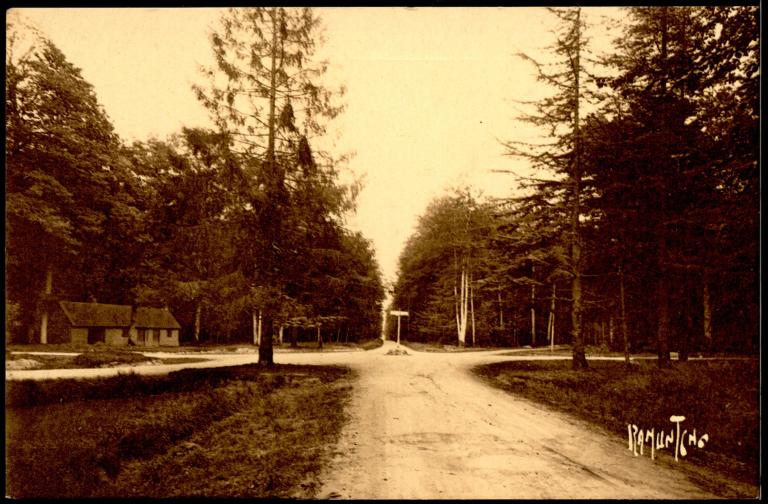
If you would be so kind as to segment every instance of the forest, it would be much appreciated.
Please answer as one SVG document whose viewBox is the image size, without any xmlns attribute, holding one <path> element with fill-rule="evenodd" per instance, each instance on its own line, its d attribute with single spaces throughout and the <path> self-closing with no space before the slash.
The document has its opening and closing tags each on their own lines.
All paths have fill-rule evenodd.
<svg viewBox="0 0 768 504">
<path fill-rule="evenodd" d="M 502 143 L 507 155 L 529 161 L 533 175 L 510 173 L 526 190 L 506 198 L 485 198 L 471 187 L 461 187 L 431 202 L 399 258 L 399 275 L 393 289 L 393 309 L 410 311 L 402 332 L 405 340 L 471 346 L 573 345 L 573 367 L 587 367 L 583 347 L 591 344 L 619 352 L 657 352 L 660 367 L 669 366 L 672 351 L 685 361 L 691 353 L 756 352 L 759 346 L 759 11 L 757 6 L 631 7 L 621 23 L 622 34 L 608 54 L 593 53 L 581 8 L 549 9 L 559 22 L 546 62 L 520 53 L 552 95 L 536 102 L 518 100 L 522 109 L 520 120 L 541 128 L 541 143 L 523 142 L 507 134 Z"/>
<path fill-rule="evenodd" d="M 297 331 L 320 327 L 338 339 L 356 341 L 379 336 L 384 289 L 370 240 L 345 226 L 345 219 L 354 209 L 360 182 L 340 183 L 339 172 L 347 157 L 318 148 L 329 122 L 341 112 L 343 89 L 332 89 L 322 84 L 327 62 L 314 60 L 319 18 L 309 9 L 256 8 L 226 10 L 210 37 L 215 64 L 201 72 L 206 83 L 193 88 L 201 104 L 209 113 L 215 128 L 185 128 L 169 138 L 127 143 L 117 135 L 93 88 L 50 38 L 20 20 L 7 26 L 6 77 L 6 341 L 25 343 L 45 342 L 47 314 L 59 300 L 168 307 L 182 325 L 181 341 L 188 343 L 253 341 L 257 322 L 264 335 L 275 335 L 285 327 L 287 339 Z M 272 337 L 261 339 L 260 361 L 272 363 Z"/>
</svg>

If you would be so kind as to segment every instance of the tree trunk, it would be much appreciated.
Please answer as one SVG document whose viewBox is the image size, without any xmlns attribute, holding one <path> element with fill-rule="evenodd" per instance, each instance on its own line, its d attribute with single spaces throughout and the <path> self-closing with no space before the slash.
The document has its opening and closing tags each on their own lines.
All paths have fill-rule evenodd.
<svg viewBox="0 0 768 504">
<path fill-rule="evenodd" d="M 279 328 L 279 334 L 278 341 L 281 346 L 283 345 L 284 339 L 284 325 L 281 324 Z"/>
<path fill-rule="evenodd" d="M 457 287 L 456 277 L 454 273 L 454 300 L 455 316 L 457 332 L 457 340 L 460 345 L 461 339 L 461 328 L 460 305 L 461 307 L 458 285 Z"/>
<path fill-rule="evenodd" d="M 317 338 L 318 348 L 323 348 L 323 342 L 321 328 L 320 324 L 318 324 L 317 327 Z"/>
<path fill-rule="evenodd" d="M 614 321 L 613 312 L 609 317 L 609 324 L 608 322 L 609 330 L 609 345 L 612 350 L 614 347 Z"/>
<path fill-rule="evenodd" d="M 663 368 L 670 367 L 671 363 L 669 348 L 669 327 L 670 323 L 669 312 L 669 299 L 668 282 L 666 277 L 667 273 L 666 269 L 660 260 L 659 270 L 657 284 L 658 319 L 657 323 L 658 367 Z M 659 248 L 662 256 L 661 250 L 663 250 L 665 240 L 661 236 Z"/>
<path fill-rule="evenodd" d="M 624 350 L 625 363 L 628 367 L 630 363 L 629 341 L 626 315 L 625 299 L 624 276 L 622 267 L 620 265 L 619 270 L 620 292 L 621 326 Z"/>
<path fill-rule="evenodd" d="M 548 334 L 550 342 L 550 350 L 554 352 L 555 328 L 556 290 L 556 284 L 553 283 L 552 288 L 552 297 L 550 311 L 550 318 L 551 320 Z"/>
<path fill-rule="evenodd" d="M 536 324 L 535 301 L 535 284 L 532 283 L 531 288 L 531 347 L 535 346 Z M 532 281 L 535 273 L 535 267 L 536 266 L 532 265 L 531 271 L 532 277 Z"/>
<path fill-rule="evenodd" d="M 657 261 L 658 265 L 657 272 L 658 319 L 657 324 L 658 368 L 666 368 L 672 366 L 669 351 L 669 286 L 667 264 L 667 249 L 666 230 L 664 222 L 666 203 L 666 185 L 663 175 L 660 180 L 658 193 L 659 197 L 659 216 L 657 222 L 658 237 L 657 242 Z M 667 18 L 667 7 L 662 7 L 662 26 L 661 55 L 662 72 L 661 81 L 662 94 L 666 96 L 667 78 L 667 41 L 668 37 Z M 666 112 L 666 106 L 662 111 L 663 116 Z"/>
<path fill-rule="evenodd" d="M 282 186 L 282 177 L 278 175 L 275 154 L 276 116 L 275 112 L 276 92 L 276 65 L 278 54 L 277 46 L 279 25 L 277 17 L 278 9 L 274 7 L 271 12 L 272 36 L 272 42 L 270 50 L 270 57 L 271 61 L 270 72 L 269 106 L 268 127 L 267 163 L 269 169 L 270 181 L 276 188 Z M 268 328 L 267 332 L 270 336 L 259 343 L 259 363 L 270 366 L 273 364 L 272 330 L 272 321 L 270 318 L 267 322 Z M 272 223 L 278 230 L 281 222 Z"/>
<path fill-rule="evenodd" d="M 690 335 L 693 330 L 693 322 L 691 314 L 690 307 L 687 307 L 686 320 L 686 325 L 684 330 L 680 336 L 680 339 L 678 351 L 678 362 L 687 362 L 689 354 L 689 341 Z"/>
<path fill-rule="evenodd" d="M 573 125 L 574 139 L 574 159 L 572 177 L 571 242 L 572 284 L 572 334 L 573 358 L 572 365 L 574 369 L 586 369 L 588 365 L 586 360 L 582 338 L 582 297 L 581 274 L 581 248 L 579 224 L 580 212 L 581 180 L 581 148 L 580 125 L 580 70 L 581 32 L 580 17 L 581 9 L 578 7 L 576 14 L 576 36 L 574 62 L 574 121 Z"/>
<path fill-rule="evenodd" d="M 710 294 L 708 274 L 705 270 L 704 276 L 702 300 L 703 310 L 703 330 L 705 351 L 711 352 L 713 348 L 712 331 L 712 318 Z"/>
<path fill-rule="evenodd" d="M 458 346 L 465 347 L 468 313 L 468 281 L 466 269 L 462 266 L 460 277 L 460 286 L 458 294 L 457 311 L 456 319 L 457 319 Z"/>
<path fill-rule="evenodd" d="M 298 346 L 298 340 L 297 335 L 298 327 L 296 326 L 292 326 L 291 329 L 291 348 L 297 348 Z"/>
<path fill-rule="evenodd" d="M 198 343 L 199 341 L 201 326 L 201 313 L 202 303 L 199 299 L 195 307 L 194 330 L 193 334 L 195 343 Z"/>
<path fill-rule="evenodd" d="M 259 345 L 260 336 L 259 331 L 258 323 L 258 319 L 256 310 L 252 310 L 252 328 L 253 344 L 257 346 Z"/>
<path fill-rule="evenodd" d="M 503 306 L 502 302 L 501 291 L 498 292 L 499 315 L 499 327 L 501 332 L 505 331 L 504 330 Z"/>
<path fill-rule="evenodd" d="M 471 319 L 472 341 L 472 346 L 475 347 L 476 345 L 475 322 L 474 303 L 474 290 L 472 286 L 471 273 L 469 279 L 469 291 L 470 307 Z"/>
<path fill-rule="evenodd" d="M 274 364 L 273 357 L 272 337 L 273 331 L 273 320 L 269 317 L 265 317 L 264 320 L 263 334 L 269 335 L 266 338 L 262 338 L 259 345 L 259 359 L 258 364 L 266 366 L 271 366 Z"/>
<path fill-rule="evenodd" d="M 47 334 L 48 330 L 48 308 L 51 292 L 52 294 L 52 278 L 53 272 L 51 266 L 48 266 L 46 270 L 45 285 L 43 295 L 40 332 L 40 344 L 47 344 L 48 340 Z"/>
</svg>

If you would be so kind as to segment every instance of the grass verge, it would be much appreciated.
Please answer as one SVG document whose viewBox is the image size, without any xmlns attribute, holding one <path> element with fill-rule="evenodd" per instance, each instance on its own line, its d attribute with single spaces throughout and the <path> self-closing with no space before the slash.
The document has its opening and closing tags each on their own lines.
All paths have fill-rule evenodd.
<svg viewBox="0 0 768 504">
<path fill-rule="evenodd" d="M 491 350 L 499 350 L 501 347 L 462 347 L 455 345 L 447 345 L 436 342 L 425 343 L 405 341 L 401 341 L 401 345 L 416 351 L 423 352 L 436 352 L 441 353 L 458 352 L 486 351 Z"/>
<path fill-rule="evenodd" d="M 642 361 L 632 364 L 630 371 L 620 361 L 590 361 L 588 371 L 573 371 L 569 360 L 557 361 L 522 361 L 497 363 L 476 367 L 473 371 L 495 386 L 574 415 L 619 434 L 628 440 L 627 425 L 634 424 L 643 429 L 670 432 L 676 425 L 670 422 L 671 415 L 685 415 L 684 428 L 697 430 L 699 435 L 709 433 L 709 440 L 704 449 L 690 449 L 685 461 L 711 469 L 751 486 L 759 484 L 759 363 L 756 359 L 732 361 L 696 361 L 674 364 L 671 369 L 659 370 L 654 361 Z"/>
<path fill-rule="evenodd" d="M 140 365 L 153 363 L 174 364 L 201 362 L 207 360 L 203 358 L 185 357 L 151 358 L 136 352 L 121 350 L 93 350 L 76 355 L 36 354 L 13 353 L 13 354 L 6 353 L 6 369 L 14 369 L 13 362 L 25 362 L 29 364 L 23 368 L 30 369 L 75 369 L 109 367 L 124 365 Z"/>
<path fill-rule="evenodd" d="M 159 377 L 126 375 L 100 380 L 56 380 L 6 383 L 6 495 L 13 497 L 162 497 L 185 496 L 256 497 L 314 497 L 319 485 L 317 476 L 344 423 L 343 405 L 351 389 L 353 373 L 345 368 L 283 365 L 268 369 L 254 365 L 226 368 L 186 370 Z"/>
</svg>

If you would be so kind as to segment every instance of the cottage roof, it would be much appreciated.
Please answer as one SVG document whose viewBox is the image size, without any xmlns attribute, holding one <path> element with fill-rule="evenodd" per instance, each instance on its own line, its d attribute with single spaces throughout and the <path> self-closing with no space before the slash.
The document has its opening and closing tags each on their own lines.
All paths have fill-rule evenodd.
<svg viewBox="0 0 768 504">
<path fill-rule="evenodd" d="M 128 305 L 122 305 L 95 303 L 87 303 L 60 301 L 59 304 L 71 325 L 75 327 L 131 327 L 132 307 Z M 180 325 L 171 313 L 166 309 L 143 307 L 137 307 L 135 327 L 142 328 L 179 329 Z"/>
</svg>

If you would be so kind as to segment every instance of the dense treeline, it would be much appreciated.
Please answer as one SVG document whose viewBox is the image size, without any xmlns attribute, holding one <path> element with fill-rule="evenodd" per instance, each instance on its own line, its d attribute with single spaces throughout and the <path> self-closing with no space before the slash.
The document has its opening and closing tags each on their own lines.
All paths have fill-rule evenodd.
<svg viewBox="0 0 768 504">
<path fill-rule="evenodd" d="M 629 351 L 652 350 L 658 352 L 660 365 L 668 365 L 670 351 L 677 351 L 683 360 L 693 351 L 756 351 L 758 346 L 759 90 L 759 35 L 757 6 L 650 8 L 628 8 L 623 37 L 615 43 L 613 55 L 586 58 L 583 9 L 553 9 L 561 22 L 551 62 L 532 61 L 542 81 L 554 88 L 553 96 L 535 104 L 524 119 L 542 128 L 549 140 L 535 146 L 511 140 L 505 143 L 510 155 L 527 158 L 538 175 L 527 180 L 525 196 L 477 203 L 465 190 L 432 203 L 401 256 L 393 306 L 411 311 L 406 337 L 416 340 L 511 345 L 545 345 L 554 326 L 555 344 L 579 340 Z M 462 338 L 463 299 L 468 298 L 469 338 Z M 467 270 L 469 282 L 463 290 L 462 270 Z"/>
<path fill-rule="evenodd" d="M 6 283 L 7 336 L 14 342 L 39 342 L 50 306 L 60 299 L 169 307 L 182 325 L 182 341 L 252 341 L 257 319 L 263 320 L 265 335 L 320 326 L 351 341 L 378 336 L 383 286 L 370 241 L 344 227 L 344 217 L 353 210 L 358 184 L 344 185 L 337 178 L 343 160 L 310 147 L 325 131 L 325 123 L 342 109 L 331 103 L 340 93 L 324 89 L 319 82 L 326 64 L 311 62 L 319 20 L 309 9 L 230 9 L 220 18 L 220 30 L 210 36 L 217 66 L 205 70 L 211 86 L 195 88 L 201 102 L 211 113 L 216 129 L 186 128 L 168 139 L 126 144 L 117 136 L 92 87 L 51 40 L 19 22 L 8 25 L 6 63 Z M 246 39 L 253 49 L 244 67 L 237 67 L 238 48 Z M 263 361 L 271 362 L 271 337 L 260 340 L 268 350 Z"/>
</svg>

